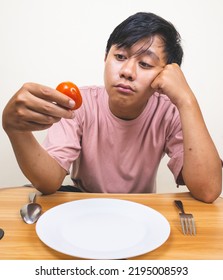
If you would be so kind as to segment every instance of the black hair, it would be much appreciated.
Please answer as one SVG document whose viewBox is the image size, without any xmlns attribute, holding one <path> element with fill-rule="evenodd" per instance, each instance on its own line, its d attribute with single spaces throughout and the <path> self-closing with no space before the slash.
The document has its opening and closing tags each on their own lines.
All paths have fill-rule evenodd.
<svg viewBox="0 0 223 280">
<path fill-rule="evenodd" d="M 139 12 L 124 20 L 124 21 L 117 26 L 111 34 L 107 42 L 106 51 L 106 56 L 111 48 L 111 46 L 115 45 L 119 48 L 123 47 L 125 48 L 129 48 L 139 41 L 146 38 L 151 38 L 156 35 L 160 36 L 164 42 L 165 45 L 164 50 L 166 54 L 166 64 L 175 63 L 181 66 L 183 55 L 183 50 L 181 46 L 181 37 L 174 25 L 156 14 L 143 12 Z"/>
</svg>

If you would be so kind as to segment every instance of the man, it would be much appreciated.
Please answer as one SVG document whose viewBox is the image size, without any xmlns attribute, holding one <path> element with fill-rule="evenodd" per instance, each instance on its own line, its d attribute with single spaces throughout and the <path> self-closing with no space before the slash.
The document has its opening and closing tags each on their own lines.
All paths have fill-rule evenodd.
<svg viewBox="0 0 223 280">
<path fill-rule="evenodd" d="M 155 183 L 157 170 L 161 159 L 166 152 L 170 158 L 168 165 L 173 173 L 177 184 L 186 184 L 192 195 L 197 199 L 209 203 L 214 201 L 221 192 L 221 161 L 206 127 L 197 101 L 180 68 L 183 52 L 180 43 L 180 36 L 172 24 L 152 13 L 136 13 L 117 26 L 110 36 L 106 47 L 104 79 L 105 87 L 82 87 L 83 106 L 74 112 L 70 110 L 74 105 L 72 100 L 55 90 L 42 85 L 29 83 L 24 85 L 10 100 L 3 113 L 3 126 L 11 142 L 20 167 L 25 175 L 37 189 L 44 193 L 52 193 L 59 189 L 65 177 L 69 172 L 72 164 L 71 177 L 76 187 L 83 191 L 90 192 L 141 192 L 156 192 Z M 48 135 L 42 147 L 37 141 L 31 131 L 48 129 Z"/>
</svg>

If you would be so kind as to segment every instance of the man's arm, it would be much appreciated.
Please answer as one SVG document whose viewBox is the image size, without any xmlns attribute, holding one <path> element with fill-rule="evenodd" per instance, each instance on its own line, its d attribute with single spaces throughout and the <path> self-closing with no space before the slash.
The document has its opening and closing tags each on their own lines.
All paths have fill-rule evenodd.
<svg viewBox="0 0 223 280">
<path fill-rule="evenodd" d="M 205 125 L 203 118 L 196 100 L 191 97 L 191 101 L 179 108 L 182 126 L 184 146 L 184 160 L 182 172 L 182 175 L 186 184 L 194 197 L 205 202 L 212 202 L 221 194 L 222 174 L 222 170 L 221 161 L 214 144 Z"/>
<path fill-rule="evenodd" d="M 48 194 L 53 193 L 60 187 L 66 175 L 66 171 L 57 163 L 57 161 L 48 154 L 37 141 L 34 136 L 31 132 L 18 132 L 16 133 L 10 133 L 9 136 L 16 158 L 22 172 L 27 177 L 34 187 L 44 194 Z"/>
<path fill-rule="evenodd" d="M 60 186 L 63 180 L 66 175 L 66 171 L 45 151 L 35 138 L 32 132 L 49 128 L 53 123 L 57 122 L 62 118 L 73 118 L 73 113 L 69 108 L 73 107 L 75 103 L 69 98 L 53 89 L 41 85 L 28 83 L 24 85 L 10 100 L 3 111 L 2 124 L 11 142 L 16 158 L 21 169 L 24 174 L 37 189 L 43 193 L 47 194 L 55 192 Z"/>
<path fill-rule="evenodd" d="M 198 103 L 183 74 L 180 68 L 177 64 L 172 64 L 166 66 L 162 72 L 157 76 L 152 85 L 155 89 L 164 94 L 166 94 L 179 110 L 181 121 L 183 135 L 184 155 L 182 174 L 184 181 L 191 193 L 196 199 L 209 203 L 213 202 L 220 194 L 222 189 L 222 166 L 221 161 L 215 146 L 210 136 L 206 126 L 200 109 Z"/>
</svg>

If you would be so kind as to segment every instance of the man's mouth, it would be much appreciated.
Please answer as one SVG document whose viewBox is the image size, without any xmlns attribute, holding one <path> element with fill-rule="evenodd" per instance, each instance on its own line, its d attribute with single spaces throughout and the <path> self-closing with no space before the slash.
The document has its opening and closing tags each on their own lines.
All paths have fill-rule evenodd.
<svg viewBox="0 0 223 280">
<path fill-rule="evenodd" d="M 118 91 L 122 93 L 133 93 L 134 91 L 134 89 L 130 86 L 125 84 L 119 83 L 121 84 L 118 84 L 115 86 Z"/>
</svg>

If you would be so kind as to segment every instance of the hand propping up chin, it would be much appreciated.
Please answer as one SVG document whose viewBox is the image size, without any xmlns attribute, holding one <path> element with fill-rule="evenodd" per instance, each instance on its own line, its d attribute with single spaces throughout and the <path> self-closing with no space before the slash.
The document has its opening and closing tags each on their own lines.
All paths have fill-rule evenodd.
<svg viewBox="0 0 223 280">
<path fill-rule="evenodd" d="M 168 96 L 173 104 L 175 104 L 179 109 L 181 105 L 182 105 L 189 101 L 192 97 L 194 98 L 193 92 L 190 88 L 182 71 L 178 64 L 175 63 L 171 64 L 167 64 L 163 69 L 157 76 L 152 83 L 151 86 L 153 89 L 161 94 L 164 94 Z"/>
</svg>

